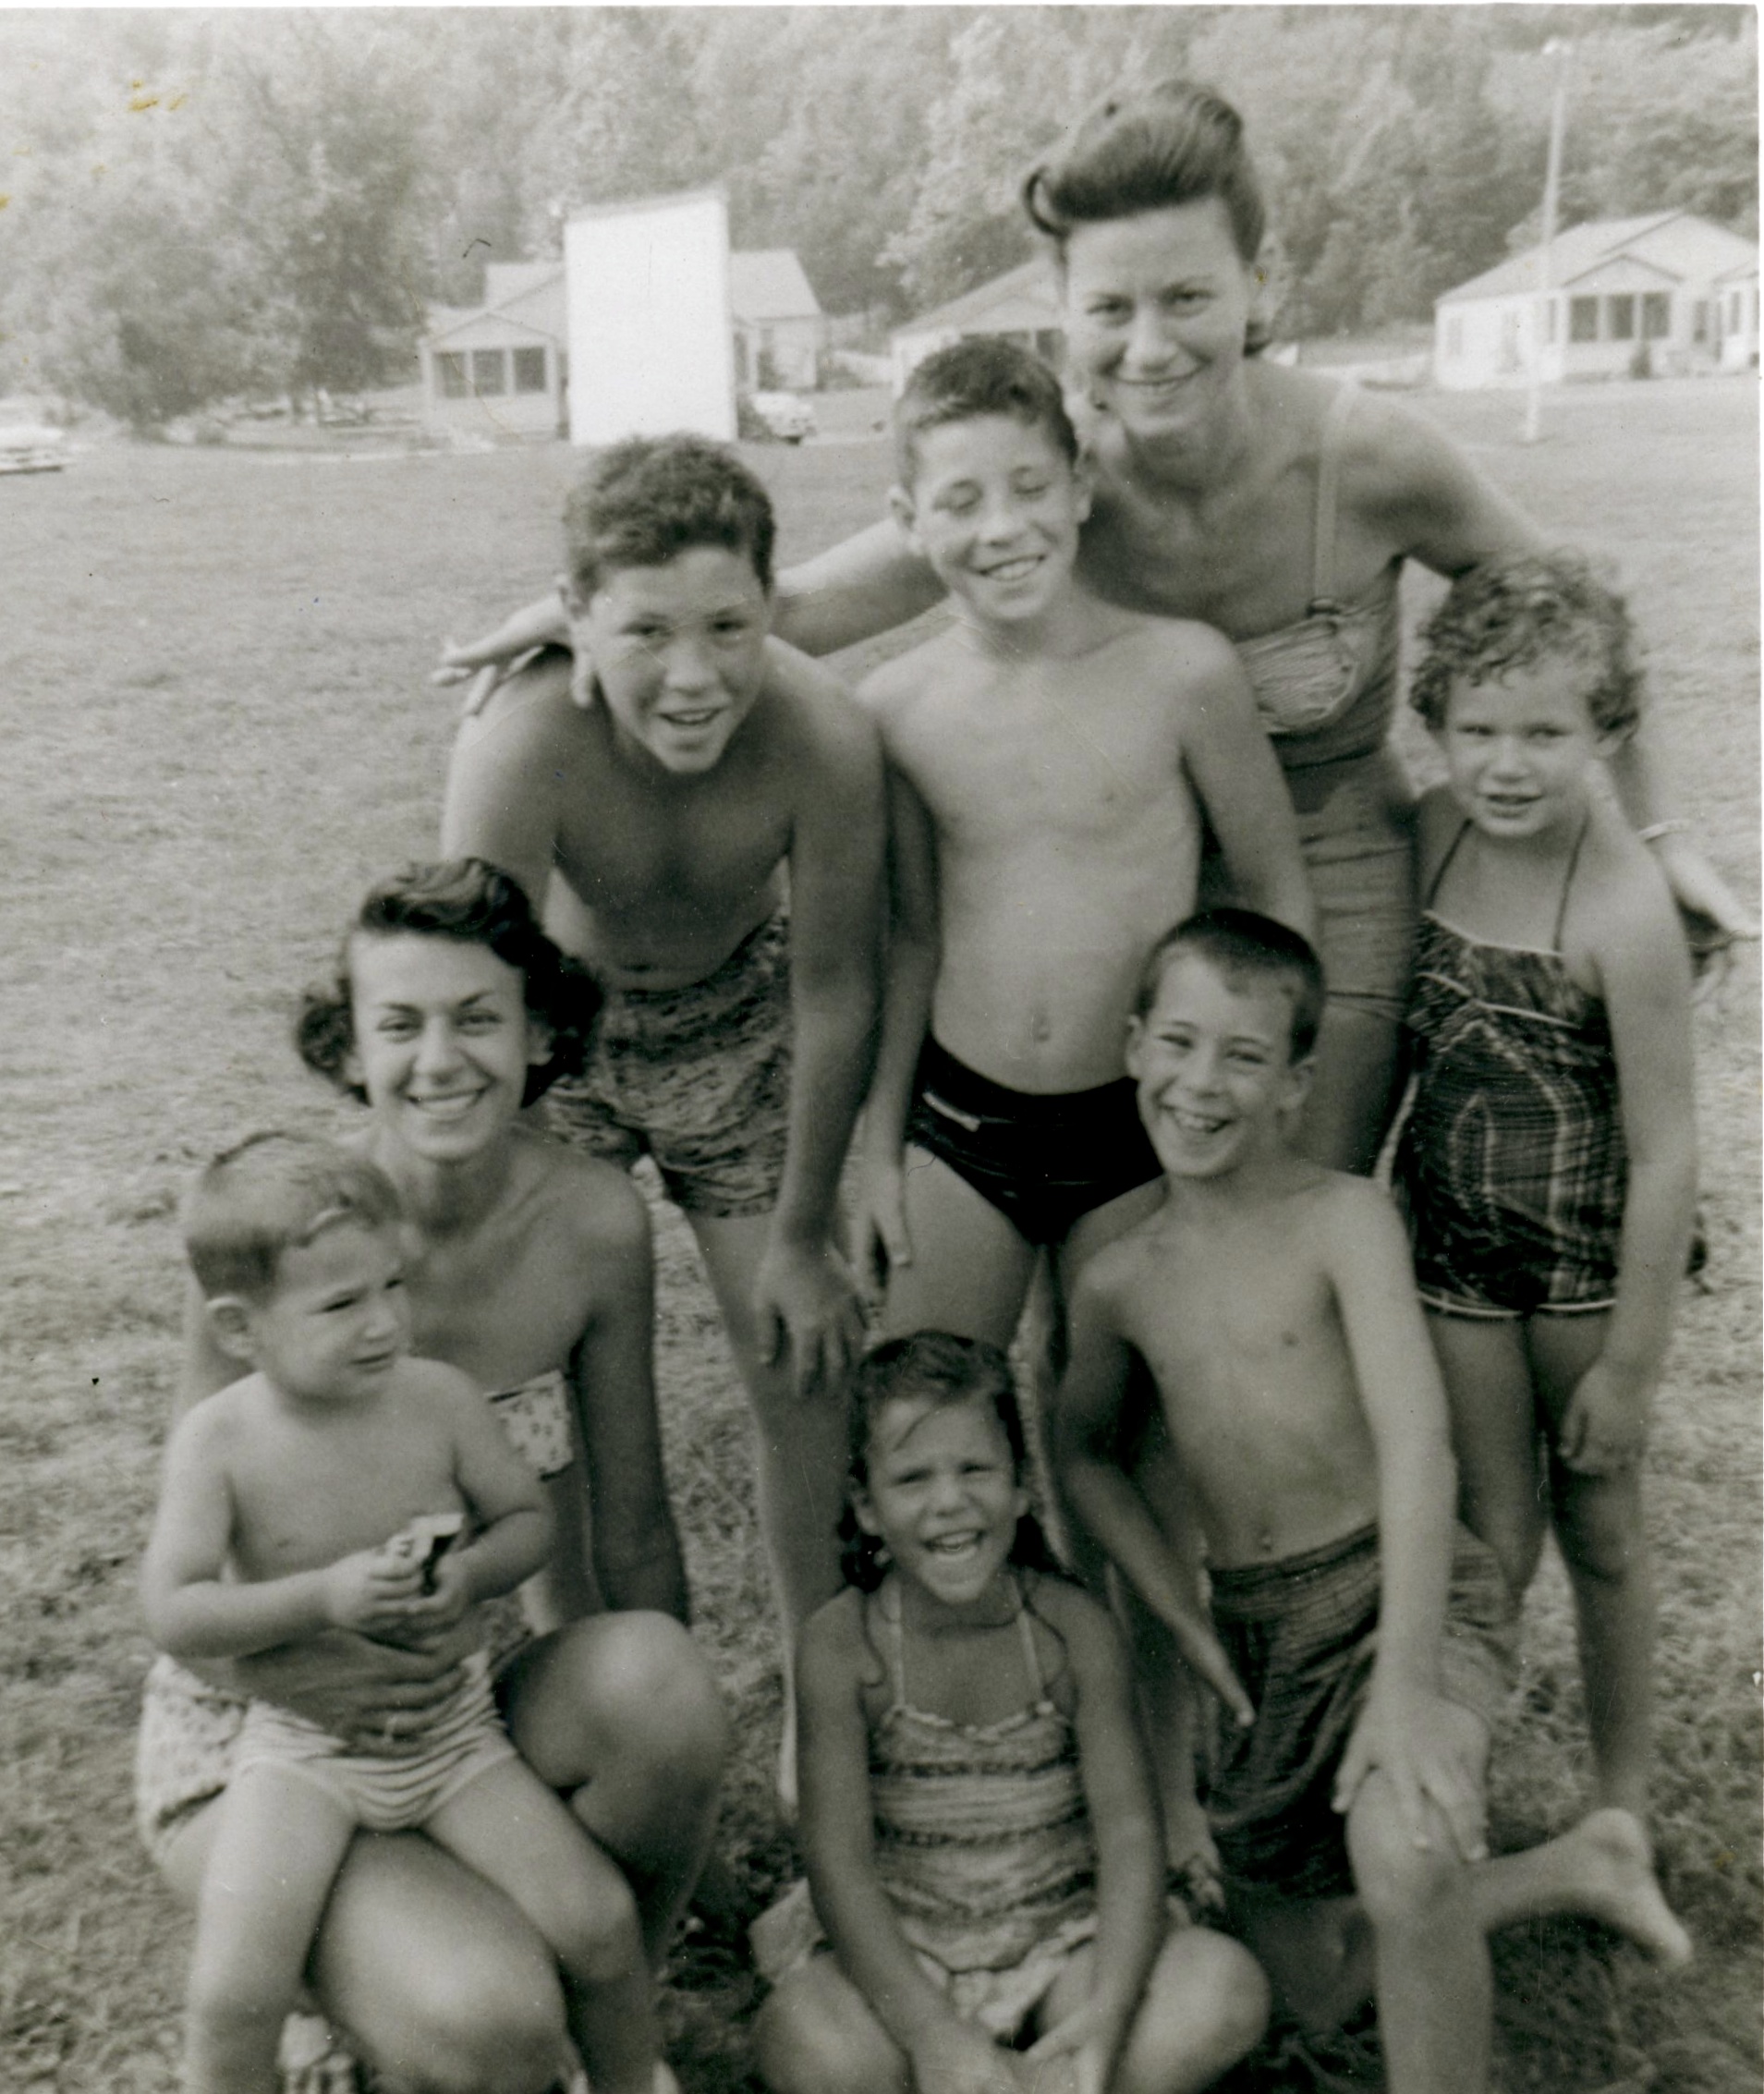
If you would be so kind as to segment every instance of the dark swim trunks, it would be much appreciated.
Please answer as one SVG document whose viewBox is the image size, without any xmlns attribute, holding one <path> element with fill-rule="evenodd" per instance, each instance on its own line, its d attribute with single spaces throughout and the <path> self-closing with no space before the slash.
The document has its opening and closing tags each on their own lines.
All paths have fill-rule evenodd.
<svg viewBox="0 0 1764 2094">
<path fill-rule="evenodd" d="M 1210 1607 L 1216 1632 L 1257 1712 L 1247 1732 L 1227 1726 L 1206 1806 L 1222 1861 L 1232 1878 L 1301 1901 L 1353 1895 L 1354 1885 L 1345 1842 L 1345 1820 L 1331 1803 L 1336 1771 L 1364 1705 L 1376 1653 L 1381 1584 L 1378 1531 L 1369 1526 L 1321 1548 L 1273 1563 L 1213 1571 Z M 1455 1535 L 1440 1674 L 1440 1693 L 1493 1725 L 1512 1687 L 1516 1613 L 1494 1552 L 1461 1526 Z"/>
<path fill-rule="evenodd" d="M 969 1068 L 928 1036 L 920 1055 L 906 1133 L 909 1141 L 948 1166 L 984 1198 L 1032 1245 L 1060 1244 L 1084 1215 L 1161 1175 L 1161 1168 L 1137 1114 L 1134 1083 L 1125 1077 L 1085 1091 L 1032 1095 L 1008 1089 Z"/>
</svg>

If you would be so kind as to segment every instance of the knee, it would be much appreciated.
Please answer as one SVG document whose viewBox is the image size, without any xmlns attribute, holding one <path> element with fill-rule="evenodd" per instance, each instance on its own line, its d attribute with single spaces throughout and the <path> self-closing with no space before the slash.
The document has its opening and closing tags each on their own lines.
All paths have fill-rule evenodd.
<svg viewBox="0 0 1764 2094">
<path fill-rule="evenodd" d="M 1569 1490 L 1561 1495 L 1555 1526 L 1558 1542 L 1565 1564 L 1575 1577 L 1617 1587 L 1635 1576 L 1643 1560 L 1644 1542 L 1638 1504 L 1632 1513 L 1613 1501 L 1614 1493 Z"/>
<path fill-rule="evenodd" d="M 1271 1987 L 1259 1962 L 1242 1944 L 1209 1929 L 1191 1928 L 1171 1936 L 1153 1971 L 1115 2083 L 1121 2094 L 1169 2094 L 1207 2086 L 1256 2047 L 1266 2031 L 1271 2009 Z"/>
<path fill-rule="evenodd" d="M 828 2011 L 818 1986 L 802 1980 L 811 1976 L 811 1971 L 786 1975 L 763 2005 L 753 2027 L 753 2055 L 757 2072 L 771 2094 L 906 2094 L 907 2083 L 905 2063 L 876 2031 L 853 2026 L 842 2015 Z"/>
<path fill-rule="evenodd" d="M 1365 1784 L 1349 1816 L 1347 1840 L 1356 1889 L 1367 1917 L 1375 1930 L 1421 1928 L 1454 1910 L 1467 1891 L 1467 1871 L 1458 1857 L 1451 1831 L 1441 1814 L 1429 1806 L 1429 1844 L 1419 1846 L 1408 1820 L 1398 1808 L 1393 1790 L 1381 1775 L 1375 1772 Z"/>
<path fill-rule="evenodd" d="M 420 2040 L 401 2056 L 376 2052 L 370 2061 L 375 2072 L 375 2083 L 409 2090 L 409 2094 L 551 2094 L 558 2083 L 568 2040 L 562 1991 L 555 1983 L 529 1994 L 462 1991 L 427 2002 Z"/>
<path fill-rule="evenodd" d="M 596 1724 L 610 1732 L 614 1748 L 678 1799 L 685 1789 L 714 1796 L 731 1747 L 728 1716 L 708 1664 L 687 1631 L 670 1616 L 645 1611 L 599 1618 L 592 1677 L 582 1685 Z"/>
<path fill-rule="evenodd" d="M 596 1869 L 592 1882 L 556 1912 L 539 1916 L 537 1922 L 566 1970 L 583 1986 L 594 1987 L 613 1984 L 642 1971 L 646 1966 L 644 1940 L 635 1897 L 625 1879 L 611 1868 Z"/>
</svg>

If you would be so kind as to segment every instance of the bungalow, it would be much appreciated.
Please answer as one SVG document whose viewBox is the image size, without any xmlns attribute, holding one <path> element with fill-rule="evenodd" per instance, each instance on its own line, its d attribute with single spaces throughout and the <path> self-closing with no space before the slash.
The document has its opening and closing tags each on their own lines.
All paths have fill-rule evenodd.
<svg viewBox="0 0 1764 2094">
<path fill-rule="evenodd" d="M 431 426 L 499 436 L 552 437 L 566 430 L 567 332 L 564 266 L 557 261 L 487 263 L 483 306 L 477 309 L 432 308 L 430 335 L 420 345 L 425 419 Z"/>
<path fill-rule="evenodd" d="M 894 330 L 890 338 L 893 389 L 898 397 L 915 366 L 933 352 L 969 335 L 1000 335 L 1030 349 L 1057 369 L 1065 347 L 1057 298 L 1048 260 L 1039 256 Z"/>
<path fill-rule="evenodd" d="M 1434 382 L 1448 390 L 1524 386 L 1536 372 L 1543 382 L 1625 375 L 1644 348 L 1655 373 L 1740 369 L 1758 361 L 1758 244 L 1686 211 L 1670 211 L 1630 218 L 1590 222 L 1567 229 L 1550 243 L 1510 257 L 1488 272 L 1443 294 L 1436 302 Z"/>
<path fill-rule="evenodd" d="M 737 385 L 748 390 L 816 389 L 827 323 L 796 253 L 788 249 L 731 252 L 729 284 L 735 335 L 735 368 Z"/>
<path fill-rule="evenodd" d="M 568 319 L 565 264 L 554 261 L 487 263 L 483 305 L 474 309 L 431 308 L 431 331 L 420 346 L 425 418 L 432 427 L 474 431 L 493 436 L 548 437 L 567 432 Z M 827 323 L 794 250 L 731 252 L 728 263 L 737 385 L 814 388 Z"/>
</svg>

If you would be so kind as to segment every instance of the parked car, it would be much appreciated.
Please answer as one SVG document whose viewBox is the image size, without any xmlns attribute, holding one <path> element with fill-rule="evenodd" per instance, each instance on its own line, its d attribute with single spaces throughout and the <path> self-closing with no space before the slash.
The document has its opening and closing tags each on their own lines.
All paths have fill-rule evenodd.
<svg viewBox="0 0 1764 2094">
<path fill-rule="evenodd" d="M 785 391 L 758 391 L 746 396 L 737 406 L 748 411 L 738 418 L 744 424 L 741 433 L 795 444 L 816 432 L 817 423 L 813 406 L 798 395 Z"/>
<path fill-rule="evenodd" d="M 9 424 L 0 423 L 0 473 L 21 473 L 64 469 L 71 453 L 65 432 L 52 425 L 21 422 Z"/>
</svg>

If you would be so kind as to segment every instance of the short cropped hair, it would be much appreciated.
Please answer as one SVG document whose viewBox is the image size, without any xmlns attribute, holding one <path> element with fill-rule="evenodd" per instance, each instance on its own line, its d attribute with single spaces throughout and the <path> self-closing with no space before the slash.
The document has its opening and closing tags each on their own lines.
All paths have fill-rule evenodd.
<svg viewBox="0 0 1764 2094">
<path fill-rule="evenodd" d="M 978 1399 L 990 1403 L 1004 1432 L 1018 1481 L 1026 1479 L 1029 1465 L 1027 1437 L 1008 1359 L 1001 1349 L 987 1342 L 934 1330 L 926 1330 L 882 1342 L 867 1354 L 853 1374 L 848 1392 L 848 1482 L 854 1491 L 869 1489 L 869 1451 L 877 1419 L 885 1406 L 897 1399 L 940 1406 Z M 841 1564 L 846 1582 L 864 1591 L 877 1590 L 886 1572 L 885 1545 L 862 1528 L 848 1500 L 840 1520 Z M 1020 1516 L 1010 1560 L 1020 1566 L 1052 1575 L 1064 1575 L 1032 1512 Z"/>
<path fill-rule="evenodd" d="M 1233 986 L 1265 982 L 1278 987 L 1291 998 L 1290 1057 L 1294 1064 L 1307 1059 L 1315 1047 L 1325 1004 L 1325 980 L 1320 960 L 1309 942 L 1291 927 L 1253 910 L 1224 905 L 1195 914 L 1166 933 L 1150 954 L 1142 971 L 1135 1002 L 1135 1015 L 1143 1021 L 1153 1008 L 1165 974 L 1176 957 L 1189 952 L 1207 961 Z"/>
<path fill-rule="evenodd" d="M 591 595 L 610 570 L 630 566 L 662 566 L 694 546 L 724 547 L 748 559 L 763 590 L 772 589 L 775 518 L 766 488 L 729 447 L 694 434 L 628 438 L 595 454 L 573 486 L 565 504 L 564 527 L 568 574 L 582 595 Z"/>
<path fill-rule="evenodd" d="M 917 466 L 916 439 L 933 428 L 1001 415 L 1041 432 L 1069 462 L 1077 463 L 1079 441 L 1065 408 L 1060 383 L 1046 363 L 1023 347 L 996 336 L 979 335 L 966 338 L 931 354 L 915 367 L 893 413 L 896 473 L 902 486 L 910 486 Z"/>
<path fill-rule="evenodd" d="M 348 1223 L 371 1231 L 388 1226 L 403 1218 L 399 1198 L 389 1178 L 372 1163 L 319 1138 L 272 1130 L 255 1134 L 215 1157 L 201 1174 L 186 1199 L 181 1218 L 187 1257 L 206 1298 L 233 1295 L 261 1303 L 274 1292 L 280 1261 L 288 1250 L 309 1246 L 330 1229 Z"/>
<path fill-rule="evenodd" d="M 1566 657 L 1584 664 L 1588 673 L 1584 693 L 1590 719 L 1600 734 L 1630 734 L 1640 719 L 1643 682 L 1632 624 L 1624 599 L 1601 581 L 1583 556 L 1565 548 L 1488 561 L 1460 575 L 1422 632 L 1425 651 L 1411 677 L 1410 703 L 1432 729 L 1443 729 L 1454 687 L 1502 681 L 1515 672 L 1548 659 Z"/>
<path fill-rule="evenodd" d="M 531 1105 L 559 1077 L 580 1072 L 600 1003 L 599 989 L 582 964 L 564 954 L 542 931 L 523 887 L 501 869 L 482 859 L 468 858 L 409 866 L 371 888 L 344 940 L 332 978 L 307 987 L 295 1028 L 296 1046 L 306 1065 L 358 1102 L 366 1102 L 366 1091 L 344 1073 L 355 1044 L 351 950 L 356 937 L 413 934 L 484 946 L 521 975 L 526 1008 L 550 1032 L 553 1051 L 545 1063 L 529 1069 L 522 1103 Z"/>
<path fill-rule="evenodd" d="M 1124 85 L 1102 98 L 1064 135 L 1057 151 L 1029 172 L 1021 189 L 1022 203 L 1033 225 L 1051 240 L 1062 262 L 1072 233 L 1078 225 L 1105 223 L 1216 197 L 1225 210 L 1237 252 L 1246 264 L 1255 262 L 1267 230 L 1263 197 L 1237 111 L 1211 89 L 1191 80 L 1169 75 L 1143 85 Z M 1245 346 L 1251 353 L 1266 347 L 1272 332 L 1262 321 L 1251 320 Z"/>
</svg>

